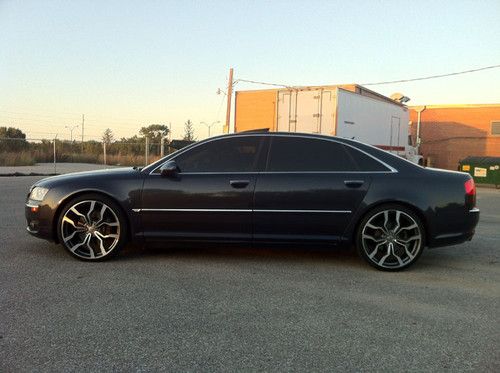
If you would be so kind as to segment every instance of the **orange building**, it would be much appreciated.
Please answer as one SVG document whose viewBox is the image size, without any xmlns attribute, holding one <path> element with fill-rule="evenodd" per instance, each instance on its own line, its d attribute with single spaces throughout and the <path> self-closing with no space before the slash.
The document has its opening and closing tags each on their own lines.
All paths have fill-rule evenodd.
<svg viewBox="0 0 500 373">
<path fill-rule="evenodd" d="M 459 160 L 469 156 L 500 156 L 500 104 L 473 104 L 469 105 L 433 105 L 417 107 L 410 107 L 410 129 L 413 139 L 416 139 L 418 116 L 417 110 L 420 111 L 420 136 L 421 140 L 420 151 L 428 165 L 434 167 L 457 170 Z"/>
</svg>

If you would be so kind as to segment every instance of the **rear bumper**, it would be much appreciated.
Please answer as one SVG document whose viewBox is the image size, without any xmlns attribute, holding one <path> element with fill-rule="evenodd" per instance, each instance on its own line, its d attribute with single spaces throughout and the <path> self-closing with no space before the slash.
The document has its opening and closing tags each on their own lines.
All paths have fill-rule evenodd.
<svg viewBox="0 0 500 373">
<path fill-rule="evenodd" d="M 472 239 L 475 233 L 475 229 L 479 221 L 480 214 L 480 210 L 477 208 L 473 208 L 464 216 L 463 225 L 463 230 L 459 232 L 455 232 L 438 235 L 432 239 L 429 243 L 429 248 L 439 247 L 458 244 L 468 241 Z"/>
</svg>

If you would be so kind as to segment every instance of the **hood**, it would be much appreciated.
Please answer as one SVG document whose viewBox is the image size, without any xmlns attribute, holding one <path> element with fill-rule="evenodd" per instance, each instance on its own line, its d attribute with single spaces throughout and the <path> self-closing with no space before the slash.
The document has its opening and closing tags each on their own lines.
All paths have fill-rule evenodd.
<svg viewBox="0 0 500 373">
<path fill-rule="evenodd" d="M 141 174 L 139 169 L 131 167 L 124 167 L 122 168 L 117 168 L 89 171 L 70 173 L 54 176 L 48 177 L 38 181 L 35 185 L 39 186 L 50 187 L 68 182 L 72 182 L 76 180 L 82 179 L 98 179 L 105 178 L 122 177 L 127 175 L 136 174 L 139 176 Z"/>
</svg>

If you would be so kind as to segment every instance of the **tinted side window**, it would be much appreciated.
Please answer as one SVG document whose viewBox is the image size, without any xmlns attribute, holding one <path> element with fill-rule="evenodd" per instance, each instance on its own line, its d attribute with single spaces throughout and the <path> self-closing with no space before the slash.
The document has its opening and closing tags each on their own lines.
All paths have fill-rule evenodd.
<svg viewBox="0 0 500 373">
<path fill-rule="evenodd" d="M 338 143 L 324 140 L 295 137 L 273 137 L 269 157 L 267 171 L 356 171 L 357 169 L 353 162 L 352 158 L 348 155 L 343 145 Z"/>
<path fill-rule="evenodd" d="M 175 158 L 181 172 L 250 172 L 254 170 L 260 143 L 262 137 L 254 136 L 249 137 L 243 137 L 215 140 L 199 146 L 182 154 Z"/>
<path fill-rule="evenodd" d="M 345 146 L 346 150 L 353 159 L 357 166 L 360 171 L 390 171 L 389 169 L 378 161 L 371 157 L 365 154 L 360 151 L 350 147 L 351 146 Z"/>
</svg>

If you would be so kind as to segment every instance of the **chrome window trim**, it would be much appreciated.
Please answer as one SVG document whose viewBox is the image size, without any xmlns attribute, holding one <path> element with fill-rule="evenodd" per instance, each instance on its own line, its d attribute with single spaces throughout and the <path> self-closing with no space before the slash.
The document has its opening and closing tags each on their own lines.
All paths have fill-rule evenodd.
<svg viewBox="0 0 500 373">
<path fill-rule="evenodd" d="M 387 173 L 391 174 L 396 172 L 389 171 L 273 171 L 251 172 L 191 172 L 179 173 L 179 175 L 241 175 L 245 175 L 274 174 L 372 174 Z M 157 173 L 150 176 L 162 176 Z"/>
<path fill-rule="evenodd" d="M 338 141 L 334 138 L 324 138 L 302 134 L 295 135 L 277 134 L 258 134 L 256 133 L 252 134 L 237 134 L 237 137 L 282 137 L 303 138 L 319 140 L 332 142 L 353 148 L 355 150 L 365 154 L 389 169 L 387 171 L 277 171 L 272 173 L 396 173 L 398 172 L 398 170 L 372 155 L 350 144 Z M 148 175 L 160 175 L 153 173 L 160 168 L 168 161 L 174 160 L 179 156 L 185 152 L 207 143 L 225 139 L 230 137 L 228 136 L 222 136 L 206 140 L 192 146 L 191 146 L 184 150 L 179 150 L 175 157 L 169 158 L 151 171 Z M 179 173 L 182 174 L 241 174 L 250 173 L 254 174 L 263 173 L 271 173 L 267 171 L 261 172 L 213 172 Z M 359 142 L 359 144 L 368 145 L 363 143 Z"/>
<path fill-rule="evenodd" d="M 392 171 L 262 171 L 264 172 L 260 172 L 260 174 L 360 174 L 387 173 L 395 173 Z"/>
<path fill-rule="evenodd" d="M 156 209 L 152 208 L 145 208 L 143 209 L 131 209 L 135 212 L 256 212 L 263 213 L 261 212 L 280 213 L 344 213 L 344 214 L 353 212 L 350 210 L 313 210 L 287 209 L 283 210 L 277 209 L 215 209 L 217 208 L 212 209 L 208 208 L 203 209 L 191 208 L 193 209 L 185 208 L 160 208 Z"/>
</svg>

